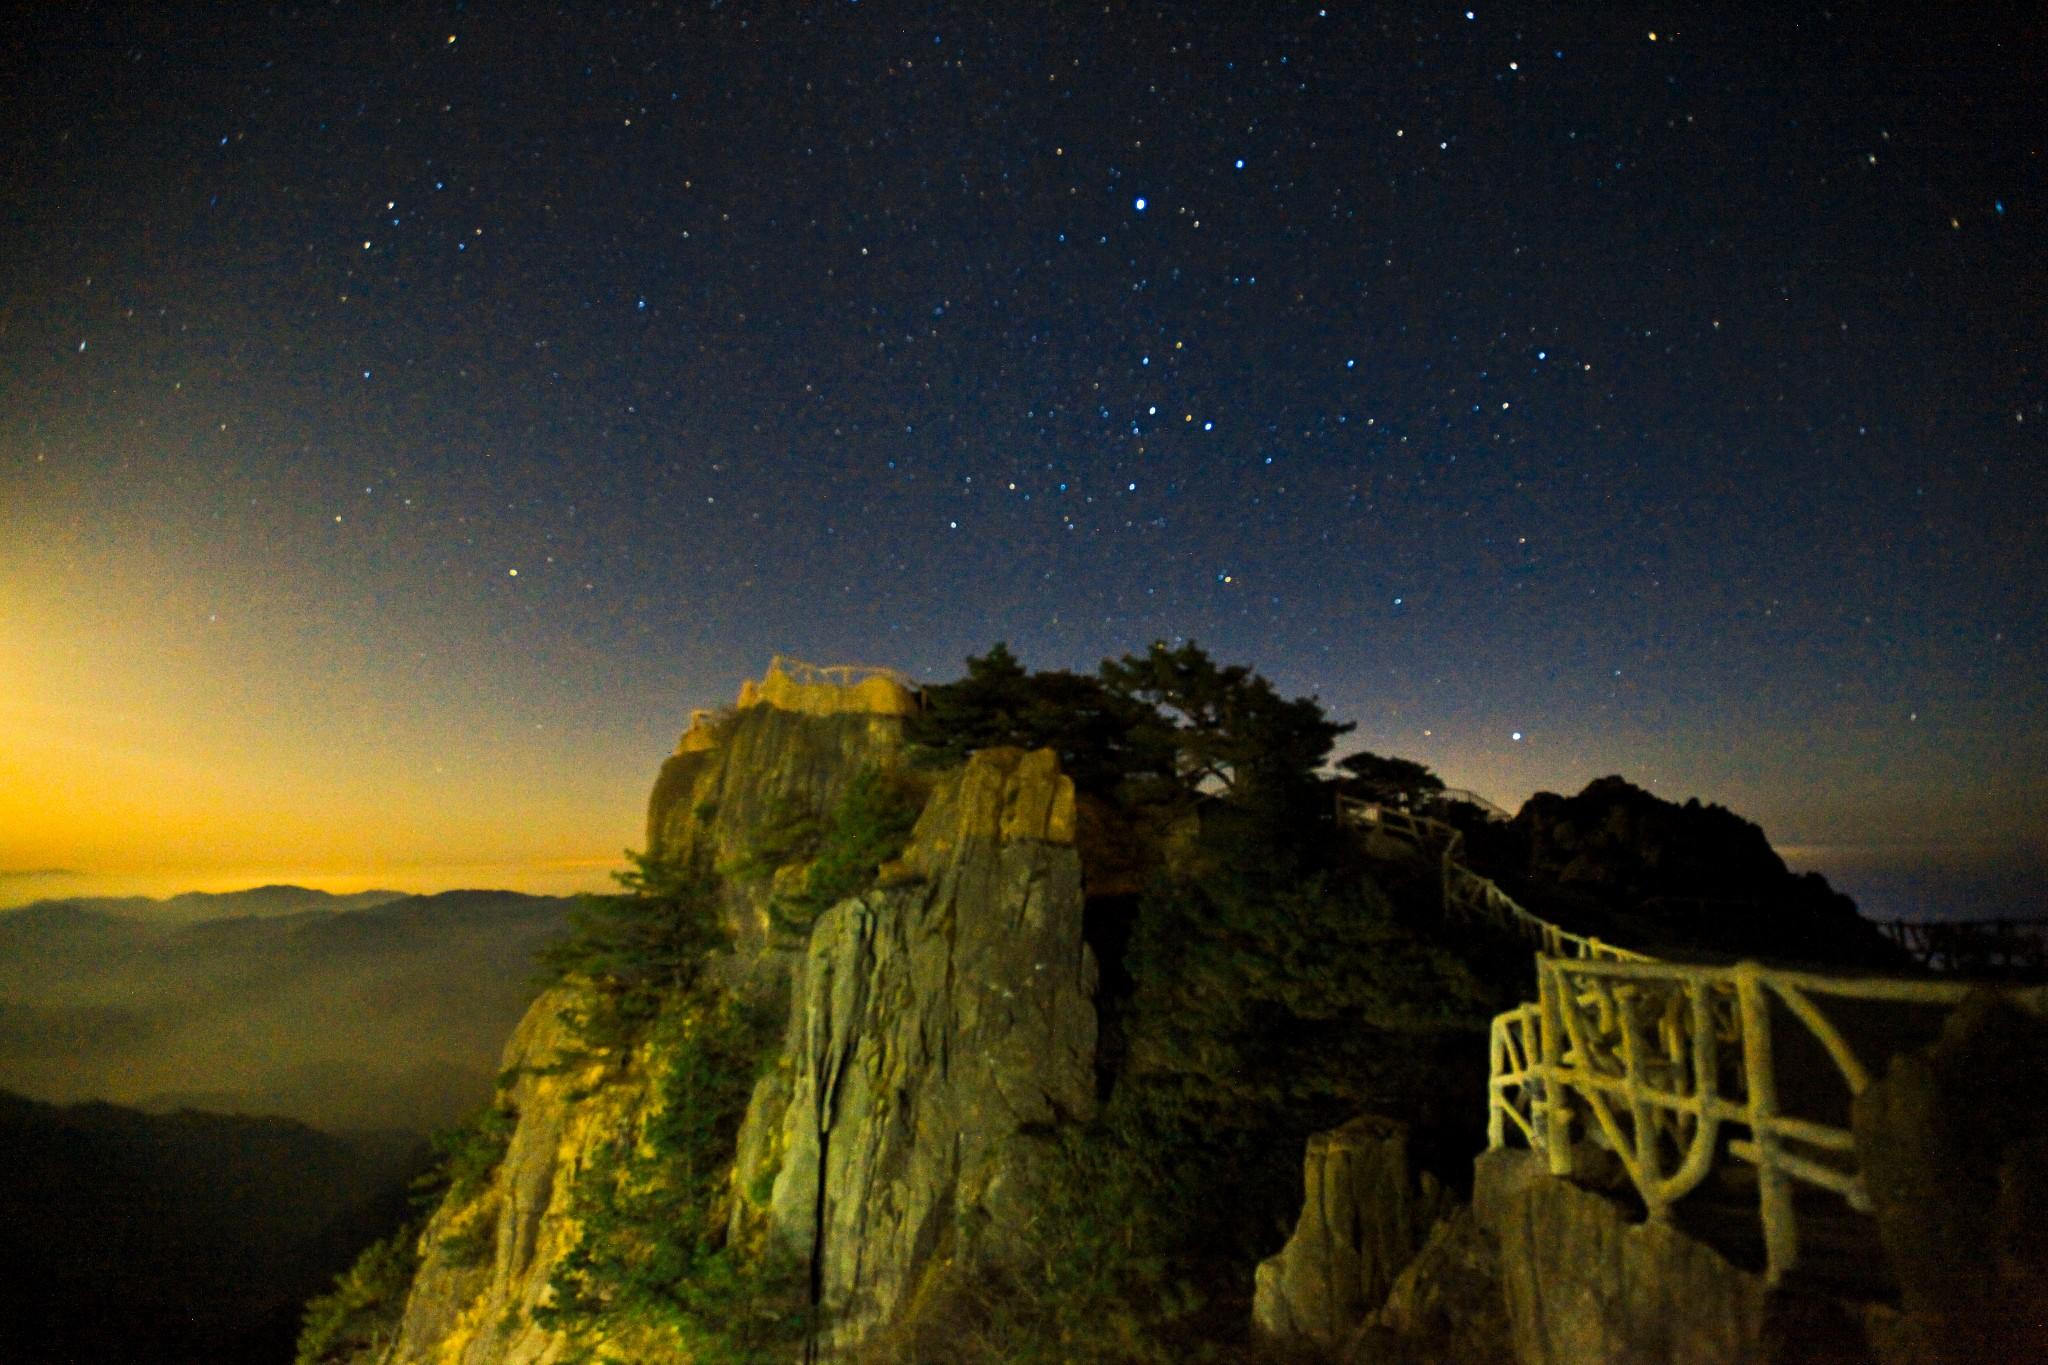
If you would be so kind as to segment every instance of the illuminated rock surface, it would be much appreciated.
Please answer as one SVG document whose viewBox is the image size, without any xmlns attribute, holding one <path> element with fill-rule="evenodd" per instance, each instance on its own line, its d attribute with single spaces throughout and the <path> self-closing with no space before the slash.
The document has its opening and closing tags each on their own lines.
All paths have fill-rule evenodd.
<svg viewBox="0 0 2048 1365">
<path fill-rule="evenodd" d="M 902 1305 L 921 1274 L 937 1259 L 959 1268 L 1004 1257 L 1006 1235 L 1031 1215 L 1014 1197 L 1035 1146 L 1027 1131 L 1088 1114 L 1094 1103 L 1095 963 L 1082 941 L 1080 870 L 1072 841 L 1073 790 L 1047 752 L 997 750 L 980 753 L 936 790 L 902 861 L 920 880 L 839 904 L 818 921 L 806 955 L 788 1043 L 795 1083 L 781 1122 L 783 1162 L 770 1207 L 776 1231 L 814 1259 L 831 1342 L 857 1342 Z"/>
<path fill-rule="evenodd" d="M 1310 1138 L 1304 1164 L 1305 1199 L 1301 1217 L 1286 1247 L 1257 1268 L 1254 1315 L 1263 1336 L 1333 1348 L 1347 1339 L 1365 1317 L 1386 1299 L 1396 1277 L 1422 1247 L 1438 1218 L 1450 1211 L 1453 1202 L 1431 1174 L 1413 1169 L 1406 1124 L 1367 1115 Z"/>
<path fill-rule="evenodd" d="M 827 908 L 798 947 L 773 929 L 767 898 L 790 877 L 725 878 L 724 905 L 741 945 L 732 969 L 767 991 L 784 984 L 792 1005 L 780 1057 L 758 1084 L 735 1150 L 733 1189 L 765 1193 L 733 1200 L 733 1235 L 770 1237 L 811 1264 L 826 1351 L 857 1342 L 887 1322 L 927 1271 L 1001 1262 L 1007 1233 L 1030 1217 L 1019 1196 L 1037 1144 L 1031 1132 L 1093 1111 L 1096 965 L 1084 942 L 1074 789 L 1049 751 L 989 750 L 937 779 L 908 843 L 877 889 Z M 564 1358 L 565 1341 L 532 1322 L 556 1266 L 577 1238 L 568 1191 L 600 1140 L 639 1123 L 650 1097 L 646 1056 L 608 1070 L 586 1061 L 561 1067 L 571 992 L 556 989 L 535 1003 L 504 1055 L 519 1126 L 489 1185 L 469 1200 L 444 1204 L 429 1226 L 394 1361 L 532 1365 Z M 790 809 L 826 810 L 865 767 L 893 764 L 900 743 L 897 717 L 826 709 L 821 715 L 756 704 L 713 726 L 709 740 L 667 760 L 649 805 L 649 844 L 664 850 L 693 848 L 728 866 L 743 858 L 762 827 Z M 620 1337 L 605 1344 L 637 1360 L 634 1343 Z"/>
<path fill-rule="evenodd" d="M 629 1122 L 647 1097 L 642 1068 L 607 1078 L 602 1067 L 588 1061 L 556 1070 L 573 1040 L 561 1011 L 574 1000 L 571 991 L 554 990 L 537 1000 L 506 1046 L 507 1071 L 516 1071 L 510 1094 L 519 1119 L 503 1161 L 486 1188 L 470 1202 L 449 1201 L 436 1211 L 420 1241 L 424 1256 L 410 1295 L 393 1359 L 459 1365 L 524 1365 L 558 1358 L 562 1341 L 531 1323 L 530 1311 L 544 1300 L 554 1265 L 575 1240 L 577 1230 L 569 1212 L 569 1181 L 604 1135 Z"/>
</svg>

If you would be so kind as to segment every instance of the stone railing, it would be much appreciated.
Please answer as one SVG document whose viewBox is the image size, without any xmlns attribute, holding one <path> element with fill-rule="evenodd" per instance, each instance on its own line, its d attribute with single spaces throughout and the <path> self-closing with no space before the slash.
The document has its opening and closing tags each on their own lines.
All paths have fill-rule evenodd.
<svg viewBox="0 0 2048 1365">
<path fill-rule="evenodd" d="M 1428 800 L 1430 804 L 1457 804 L 1475 807 L 1490 821 L 1500 823 L 1512 819 L 1511 813 L 1488 798 L 1474 791 L 1460 788 L 1444 788 L 1429 795 Z"/>
<path fill-rule="evenodd" d="M 819 715 L 857 714 L 907 716 L 919 710 L 919 694 L 912 679 L 897 670 L 869 665 L 818 665 L 777 653 L 762 680 L 743 683 L 736 703 L 740 709 L 765 703 L 782 710 Z"/>
<path fill-rule="evenodd" d="M 898 670 L 884 666 L 847 664 L 819 665 L 781 654 L 771 656 L 769 671 L 781 673 L 799 685 L 827 684 L 850 689 L 871 678 L 882 678 L 914 692 L 917 685 L 910 676 Z"/>
<path fill-rule="evenodd" d="M 1881 921 L 1876 926 L 1924 967 L 1937 972 L 1965 972 L 2037 978 L 2048 974 L 2048 918 L 1939 922 Z"/>
<path fill-rule="evenodd" d="M 1538 957 L 1539 999 L 1495 1018 L 1490 1042 L 1489 1145 L 1503 1147 L 1512 1128 L 1562 1177 L 1574 1174 L 1574 1129 L 1615 1153 L 1652 1218 L 1666 1218 L 1673 1204 L 1698 1187 L 1724 1155 L 1755 1165 L 1768 1281 L 1775 1284 L 1798 1262 L 1799 1238 L 1793 1210 L 1793 1181 L 1833 1191 L 1859 1211 L 1870 1211 L 1848 1126 L 1797 1109 L 1823 1105 L 1830 1088 L 1852 1100 L 1868 1086 L 1871 1074 L 1840 1023 L 1821 1008 L 1821 999 L 1949 1008 L 1973 989 L 1966 983 L 1835 976 L 1771 969 L 1749 961 L 1726 967 L 1648 961 L 1585 961 Z M 1826 1057 L 1834 1076 L 1816 1076 L 1808 1065 L 1786 1086 L 1787 1026 L 1813 1040 L 1798 1049 L 1802 1058 Z"/>
<path fill-rule="evenodd" d="M 1574 1137 L 1580 1133 L 1614 1153 L 1652 1218 L 1663 1218 L 1728 1158 L 1755 1168 L 1768 1282 L 1775 1284 L 1796 1265 L 1800 1251 L 1792 1197 L 1795 1181 L 1832 1191 L 1860 1212 L 1870 1209 L 1847 1120 L 1849 1103 L 1870 1083 L 1870 1071 L 1841 1024 L 1819 1002 L 1875 1002 L 1881 1007 L 1952 1008 L 1974 987 L 1966 983 L 1780 971 L 1749 961 L 1730 966 L 1671 963 L 1563 930 L 1517 904 L 1494 883 L 1462 866 L 1462 833 L 1427 815 L 1340 797 L 1338 819 L 1440 860 L 1444 913 L 1514 933 L 1537 946 L 1538 999 L 1495 1017 L 1490 1035 L 1489 1146 L 1499 1149 L 1516 1133 L 1561 1177 L 1575 1174 Z"/>
<path fill-rule="evenodd" d="M 1649 962 L 1649 957 L 1559 928 L 1516 903 L 1500 886 L 1465 867 L 1461 860 L 1463 833 L 1456 828 L 1433 817 L 1354 798 L 1337 798 L 1338 821 L 1381 834 L 1439 862 L 1443 911 L 1447 918 L 1482 922 L 1522 938 L 1543 953 L 1567 958 Z"/>
</svg>

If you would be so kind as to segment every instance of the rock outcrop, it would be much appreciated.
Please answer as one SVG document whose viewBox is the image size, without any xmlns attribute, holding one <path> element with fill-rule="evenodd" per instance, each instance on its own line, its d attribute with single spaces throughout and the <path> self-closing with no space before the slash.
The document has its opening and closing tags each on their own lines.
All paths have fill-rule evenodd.
<svg viewBox="0 0 2048 1365">
<path fill-rule="evenodd" d="M 1351 1341 L 1342 1359 L 1348 1365 L 1426 1365 L 1453 1360 L 1461 1365 L 1507 1365 L 1514 1360 L 1511 1333 L 1500 1289 L 1499 1249 L 1468 1206 L 1459 1208 L 1433 1226 L 1427 1242 L 1396 1279 L 1383 1305 Z"/>
<path fill-rule="evenodd" d="M 2048 1359 L 2048 1236 L 2041 1219 L 2048 1202 L 2048 1096 L 2041 1087 L 2048 1074 L 2048 1022 L 2038 1010 L 2048 994 L 2034 991 L 2035 1011 L 1988 990 L 1972 997 L 1951 1016 L 1938 1043 L 1894 1058 L 1886 1074 L 1855 1100 L 1854 1132 L 1883 1247 L 1898 1280 L 1903 1316 L 1894 1335 L 1892 1358 L 1919 1362 Z"/>
<path fill-rule="evenodd" d="M 613 1074 L 577 1048 L 565 1013 L 575 1007 L 575 992 L 556 988 L 536 1000 L 504 1051 L 509 1090 L 502 1098 L 518 1118 L 504 1157 L 487 1183 L 470 1198 L 451 1197 L 434 1213 L 420 1239 L 421 1260 L 390 1361 L 461 1365 L 540 1365 L 560 1359 L 563 1340 L 534 1324 L 531 1311 L 547 1299 L 549 1277 L 580 1232 L 570 1210 L 573 1181 L 597 1143 L 634 1122 L 647 1097 L 644 1065 Z"/>
<path fill-rule="evenodd" d="M 1397 1277 L 1424 1244 L 1437 1220 L 1452 1210 L 1454 1202 L 1432 1174 L 1416 1169 L 1410 1157 L 1408 1125 L 1387 1118 L 1367 1114 L 1309 1139 L 1304 1164 L 1305 1203 L 1297 1225 L 1284 1250 L 1257 1266 L 1253 1318 L 1261 1335 L 1275 1342 L 1332 1351 L 1353 1337 L 1386 1298 Z"/>
<path fill-rule="evenodd" d="M 1726 1365 L 1763 1358 L 1765 1293 L 1762 1277 L 1739 1269 L 1666 1223 L 1640 1220 L 1616 1200 L 1552 1176 L 1541 1158 L 1523 1150 L 1486 1152 L 1476 1163 L 1474 1209 L 1478 1223 L 1495 1242 L 1514 1356 L 1521 1365 L 1576 1365 L 1589 1361 L 1651 1360 L 1681 1365 Z"/>
<path fill-rule="evenodd" d="M 769 1209 L 775 1234 L 811 1262 L 825 1351 L 856 1344 L 887 1322 L 928 1272 L 1004 1262 L 1009 1241 L 1031 1216 L 1019 1199 L 1040 1134 L 1059 1121 L 1086 1117 L 1094 1103 L 1095 963 L 1081 938 L 1081 874 L 1074 848 L 1074 794 L 1049 751 L 990 750 L 977 754 L 933 794 L 890 886 L 833 907 L 812 931 L 792 1012 L 788 1047 L 791 1081 L 786 1103 L 765 1082 L 747 1127 L 756 1134 L 779 1106 L 779 1165 Z"/>
<path fill-rule="evenodd" d="M 695 854 L 712 867 L 727 868 L 745 859 L 765 827 L 794 816 L 816 816 L 834 807 L 863 769 L 897 765 L 903 747 L 901 717 L 860 712 L 807 714 L 770 705 L 756 705 L 739 711 L 708 729 L 692 747 L 663 762 L 649 800 L 645 843 L 649 851 L 666 856 Z M 753 957 L 768 948 L 771 937 L 768 909 L 772 887 L 763 879 L 727 878 L 723 891 L 728 922 L 742 956 Z"/>
<path fill-rule="evenodd" d="M 1096 965 L 1084 939 L 1074 790 L 1051 751 L 988 750 L 935 780 L 906 847 L 870 890 L 823 910 L 806 938 L 773 927 L 767 911 L 777 878 L 738 874 L 723 878 L 721 907 L 738 946 L 719 974 L 759 1000 L 788 992 L 788 1027 L 777 1059 L 756 1086 L 733 1153 L 728 1236 L 743 1245 L 777 1245 L 810 1266 L 816 1359 L 843 1355 L 891 1322 L 929 1276 L 1002 1264 L 1033 1214 L 1024 1193 L 1045 1134 L 1062 1121 L 1085 1118 L 1095 1105 Z M 430 1221 L 391 1365 L 553 1365 L 571 1344 L 535 1321 L 554 1275 L 579 1238 L 575 1180 L 619 1134 L 640 1132 L 657 1100 L 647 1044 L 631 1057 L 594 1058 L 574 1046 L 575 990 L 563 987 L 538 999 L 506 1049 L 503 1103 L 518 1115 L 507 1152 L 481 1187 L 447 1199 Z M 830 810 L 865 768 L 898 765 L 901 718 L 854 709 L 790 710 L 769 700 L 697 728 L 693 742 L 665 763 L 649 806 L 649 848 L 729 867 L 745 863 L 774 821 Z M 636 1346 L 635 1328 L 597 1324 L 605 1350 L 621 1359 L 669 1359 L 673 1349 Z"/>
<path fill-rule="evenodd" d="M 1596 780 L 1574 797 L 1539 792 L 1507 823 L 1468 827 L 1467 860 L 1532 910 L 1566 928 L 1647 950 L 1695 948 L 1811 963 L 1901 969 L 1910 964 L 1818 874 L 1795 875 L 1788 869 L 1759 826 L 1716 804 L 1665 801 L 1615 775 Z"/>
<path fill-rule="evenodd" d="M 748 681 L 741 688 L 737 704 L 742 709 L 763 703 L 788 711 L 819 715 L 851 713 L 906 716 L 915 712 L 917 700 L 906 679 L 887 669 L 841 667 L 836 669 L 823 669 L 777 656 L 760 682 Z"/>
</svg>

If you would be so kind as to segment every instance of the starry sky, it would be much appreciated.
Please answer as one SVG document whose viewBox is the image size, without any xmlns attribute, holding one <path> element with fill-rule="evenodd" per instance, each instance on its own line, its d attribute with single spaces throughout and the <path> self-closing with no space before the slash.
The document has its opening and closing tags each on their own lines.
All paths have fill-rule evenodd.
<svg viewBox="0 0 2048 1365">
<path fill-rule="evenodd" d="M 8 20 L 0 92 L 0 903 L 72 891 L 246 884 L 595 886 L 639 835 L 644 793 L 692 706 L 721 704 L 776 651 L 945 679 L 998 638 L 1034 667 L 1092 668 L 1101 657 L 1187 637 L 1358 724 L 1348 744 L 1416 758 L 1506 804 L 1618 771 L 1664 795 L 1727 803 L 1883 914 L 2008 909 L 2039 892 L 2048 791 L 2048 548 L 2043 26 L 1992 6 L 922 3 L 697 1 L 644 5 L 23 6 Z"/>
</svg>

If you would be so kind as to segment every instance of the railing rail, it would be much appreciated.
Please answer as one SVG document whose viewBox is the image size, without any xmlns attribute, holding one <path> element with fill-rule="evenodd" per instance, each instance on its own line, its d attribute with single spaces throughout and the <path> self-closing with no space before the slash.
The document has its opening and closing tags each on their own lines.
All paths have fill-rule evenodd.
<svg viewBox="0 0 2048 1365">
<path fill-rule="evenodd" d="M 1495 884 L 1462 866 L 1460 831 L 1430 816 L 1340 797 L 1339 820 L 1382 834 L 1440 861 L 1445 915 L 1480 920 L 1535 943 L 1539 998 L 1496 1016 L 1489 1037 L 1488 1146 L 1500 1149 L 1514 1135 L 1545 1157 L 1553 1175 L 1574 1175 L 1576 1131 L 1614 1152 L 1652 1218 L 1668 1218 L 1672 1205 L 1696 1189 L 1726 1156 L 1755 1166 L 1768 1282 L 1776 1285 L 1798 1262 L 1800 1240 L 1792 1203 L 1795 1182 L 1830 1190 L 1861 1212 L 1871 1210 L 1850 1129 L 1813 1114 L 1788 1112 L 1813 1091 L 1810 1075 L 1792 1096 L 1781 1085 L 1781 1044 L 1772 1020 L 1783 1015 L 1817 1043 L 1851 1101 L 1871 1083 L 1870 1067 L 1820 1002 L 1829 999 L 1951 1009 L 1977 986 L 1965 982 L 1848 976 L 1774 969 L 1751 961 L 1725 966 L 1672 963 L 1562 930 L 1518 904 Z M 1902 926 L 1887 926 L 1910 951 L 1915 943 Z M 1957 952 L 1936 933 L 1916 941 Z"/>
<path fill-rule="evenodd" d="M 1384 834 L 1439 862 L 1443 912 L 1449 917 L 1483 922 L 1522 938 L 1543 953 L 1570 958 L 1628 961 L 1649 961 L 1644 955 L 1559 928 L 1518 904 L 1494 882 L 1471 871 L 1462 864 L 1463 834 L 1457 828 L 1434 817 L 1341 795 L 1336 801 L 1339 821 Z"/>
<path fill-rule="evenodd" d="M 1877 928 L 1923 966 L 1935 971 L 1975 971 L 2040 976 L 2048 973 L 2048 917 L 1959 921 L 1877 921 Z"/>
<path fill-rule="evenodd" d="M 1721 1157 L 1724 1126 L 1748 1131 L 1725 1142 L 1726 1155 L 1756 1165 L 1768 1280 L 1775 1284 L 1797 1263 L 1799 1246 L 1791 1193 L 1795 1180 L 1831 1190 L 1861 1212 L 1870 1210 L 1849 1128 L 1787 1110 L 1772 1019 L 1782 1011 L 1816 1040 L 1852 1099 L 1870 1085 L 1870 1068 L 1820 1002 L 1823 997 L 1951 1008 L 1975 987 L 1961 982 L 1849 977 L 1779 970 L 1748 961 L 1729 967 L 1641 961 L 1572 960 L 1546 955 L 1538 958 L 1539 1000 L 1495 1017 L 1490 1047 L 1489 1144 L 1503 1147 L 1511 1129 L 1547 1158 L 1553 1175 L 1574 1174 L 1573 1131 L 1579 1129 L 1616 1155 L 1653 1219 L 1700 1185 Z"/>
<path fill-rule="evenodd" d="M 1432 804 L 1461 804 L 1478 808 L 1491 822 L 1505 822 L 1512 818 L 1511 813 L 1480 793 L 1463 788 L 1445 788 L 1429 794 L 1428 801 Z"/>
<path fill-rule="evenodd" d="M 848 688 L 874 677 L 884 678 L 912 691 L 916 690 L 916 683 L 910 676 L 896 669 L 884 666 L 851 664 L 819 665 L 787 655 L 774 654 L 768 669 L 781 672 L 797 683 L 813 685 L 824 683 Z"/>
</svg>

